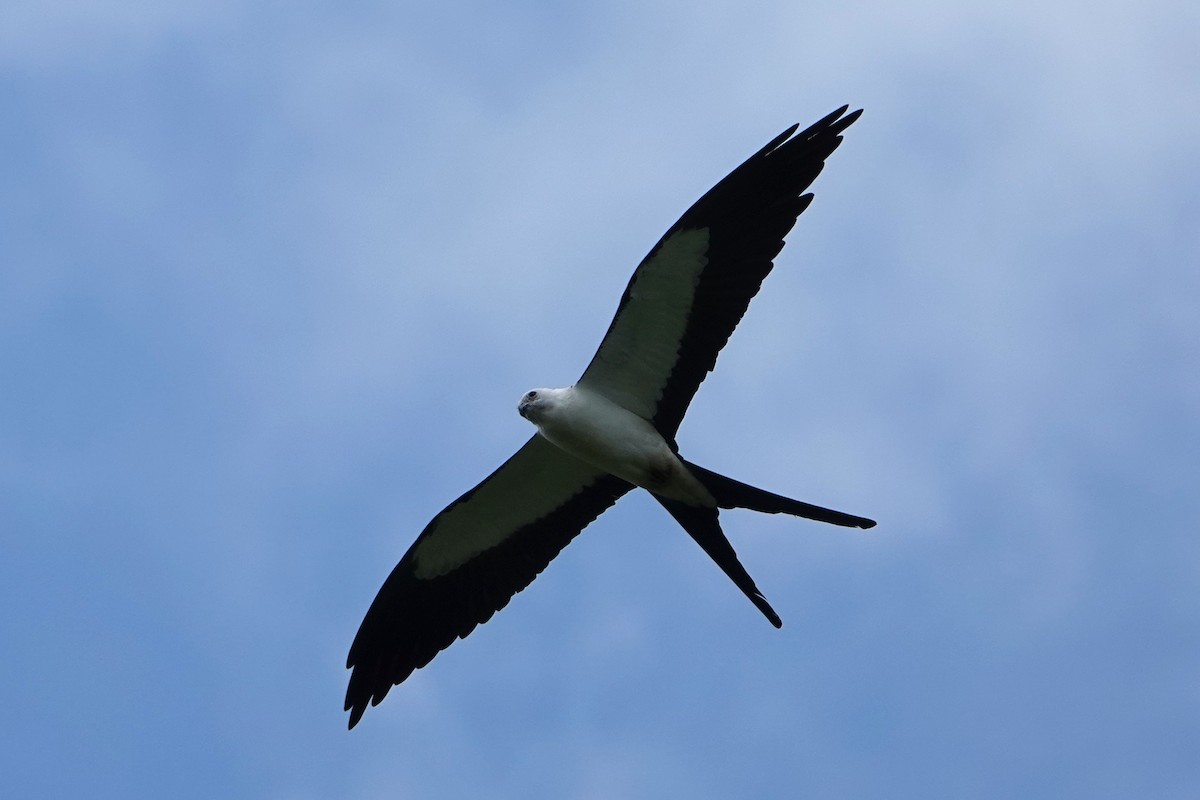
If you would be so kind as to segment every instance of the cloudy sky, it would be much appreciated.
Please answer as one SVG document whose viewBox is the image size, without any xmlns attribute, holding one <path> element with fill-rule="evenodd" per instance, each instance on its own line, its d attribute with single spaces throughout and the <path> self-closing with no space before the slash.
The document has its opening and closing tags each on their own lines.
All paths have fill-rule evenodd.
<svg viewBox="0 0 1200 800">
<path fill-rule="evenodd" d="M 331 798 L 1196 797 L 1200 789 L 1200 188 L 1200 14 L 1194 1 L 1124 2 L 578 3 L 278 3 L 11 0 L 0 11 L 0 794 L 9 797 Z M 747 155 L 792 122 L 808 123 L 846 102 L 867 109 L 814 187 L 817 195 L 679 433 L 691 460 L 776 491 L 879 519 L 869 535 L 741 511 L 724 515 L 727 533 L 786 625 L 776 632 L 648 497 L 630 496 L 596 523 L 502 613 L 413 677 L 348 734 L 342 709 L 347 645 L 380 582 L 430 517 L 507 457 L 530 432 L 514 403 L 531 386 L 570 384 L 590 357 L 634 265 L 682 210 Z"/>
</svg>

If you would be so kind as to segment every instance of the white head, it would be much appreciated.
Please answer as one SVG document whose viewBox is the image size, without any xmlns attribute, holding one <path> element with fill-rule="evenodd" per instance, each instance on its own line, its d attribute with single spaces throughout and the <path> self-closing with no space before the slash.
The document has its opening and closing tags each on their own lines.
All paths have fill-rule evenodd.
<svg viewBox="0 0 1200 800">
<path fill-rule="evenodd" d="M 537 426 L 544 418 L 546 414 L 554 408 L 563 389 L 552 389 L 540 388 L 525 392 L 518 404 L 518 411 L 520 415 Z"/>
</svg>

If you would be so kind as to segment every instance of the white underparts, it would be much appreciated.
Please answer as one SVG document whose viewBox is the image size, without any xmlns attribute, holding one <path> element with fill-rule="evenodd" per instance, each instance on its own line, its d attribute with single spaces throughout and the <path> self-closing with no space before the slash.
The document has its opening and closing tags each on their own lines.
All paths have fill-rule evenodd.
<svg viewBox="0 0 1200 800">
<path fill-rule="evenodd" d="M 715 506 L 715 500 L 699 481 L 688 471 L 661 435 L 648 421 L 602 396 L 583 387 L 576 386 L 562 389 L 539 389 L 537 407 L 526 412 L 543 437 L 572 455 L 599 469 L 662 496 L 695 505 Z"/>
</svg>

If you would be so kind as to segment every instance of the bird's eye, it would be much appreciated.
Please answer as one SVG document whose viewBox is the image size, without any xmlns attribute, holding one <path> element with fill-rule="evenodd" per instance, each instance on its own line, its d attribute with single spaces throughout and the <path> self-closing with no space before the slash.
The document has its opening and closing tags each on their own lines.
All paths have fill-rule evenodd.
<svg viewBox="0 0 1200 800">
<path fill-rule="evenodd" d="M 537 395 L 537 391 L 529 391 L 526 395 L 526 400 L 532 400 L 536 399 Z"/>
</svg>

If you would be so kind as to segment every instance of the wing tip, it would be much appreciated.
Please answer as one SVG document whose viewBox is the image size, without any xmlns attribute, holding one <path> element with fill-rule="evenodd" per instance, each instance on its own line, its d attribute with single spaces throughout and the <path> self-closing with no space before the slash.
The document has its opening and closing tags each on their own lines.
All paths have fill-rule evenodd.
<svg viewBox="0 0 1200 800">
<path fill-rule="evenodd" d="M 845 104 L 804 130 L 796 139 L 811 139 L 820 136 L 833 136 L 840 142 L 840 135 L 863 115 L 864 109 L 860 108 L 848 113 L 849 105 Z M 788 130 L 794 132 L 799 126 L 797 125 Z"/>
<path fill-rule="evenodd" d="M 794 123 L 764 146 L 755 156 L 760 156 L 774 151 L 793 138 L 809 139 L 819 135 L 826 134 L 837 137 L 862 116 L 864 109 L 860 108 L 847 113 L 850 108 L 849 104 L 844 104 L 807 128 L 797 136 L 797 132 L 800 128 L 800 123 Z"/>
<path fill-rule="evenodd" d="M 366 709 L 366 705 L 356 705 L 352 707 L 348 707 L 343 710 L 350 711 L 350 718 L 349 718 L 347 730 L 353 730 L 361 719 Z"/>
<path fill-rule="evenodd" d="M 852 124 L 860 118 L 865 110 L 862 107 L 848 113 L 849 104 L 844 104 L 821 121 L 818 125 L 824 125 L 837 126 L 840 130 Z"/>
</svg>

